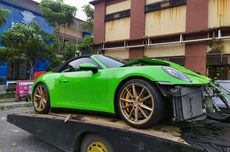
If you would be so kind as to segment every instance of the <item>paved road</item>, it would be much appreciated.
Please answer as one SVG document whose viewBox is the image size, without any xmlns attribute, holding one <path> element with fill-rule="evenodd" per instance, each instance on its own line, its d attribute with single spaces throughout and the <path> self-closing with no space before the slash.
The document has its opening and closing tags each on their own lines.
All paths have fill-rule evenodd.
<svg viewBox="0 0 230 152">
<path fill-rule="evenodd" d="M 60 150 L 47 143 L 46 143 L 30 134 L 8 123 L 6 119 L 8 113 L 9 114 L 14 113 L 18 113 L 25 112 L 33 110 L 32 108 L 24 107 L 23 108 L 19 108 L 11 109 L 3 111 L 0 110 L 0 152 L 64 152 Z"/>
</svg>

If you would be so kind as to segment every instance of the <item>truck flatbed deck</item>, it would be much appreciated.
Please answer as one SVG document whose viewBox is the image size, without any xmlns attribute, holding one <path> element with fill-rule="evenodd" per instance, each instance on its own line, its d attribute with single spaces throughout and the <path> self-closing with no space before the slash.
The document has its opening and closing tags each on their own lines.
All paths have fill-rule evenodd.
<svg viewBox="0 0 230 152">
<path fill-rule="evenodd" d="M 230 123 L 223 123 L 211 120 L 207 120 L 199 123 L 188 123 L 178 124 L 166 123 L 155 126 L 149 129 L 136 129 L 131 127 L 121 120 L 115 117 L 87 114 L 61 114 L 51 113 L 47 115 L 43 115 L 34 113 L 23 113 L 21 114 L 14 114 L 8 115 L 7 121 L 19 127 L 53 145 L 65 151 L 77 152 L 80 151 L 82 142 L 87 135 L 92 134 L 101 136 L 109 142 L 114 152 L 191 152 L 200 152 L 204 151 L 217 152 L 230 152 Z"/>
</svg>

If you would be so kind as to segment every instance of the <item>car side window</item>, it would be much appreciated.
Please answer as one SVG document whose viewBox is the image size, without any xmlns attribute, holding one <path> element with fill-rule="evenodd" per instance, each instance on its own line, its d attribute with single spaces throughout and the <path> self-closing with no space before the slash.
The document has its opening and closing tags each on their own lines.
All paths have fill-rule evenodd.
<svg viewBox="0 0 230 152">
<path fill-rule="evenodd" d="M 90 63 L 95 65 L 99 68 L 100 68 L 96 62 L 89 58 L 81 58 L 74 60 L 65 65 L 61 71 L 62 72 L 71 72 L 78 71 L 79 69 L 80 64 L 86 63 Z"/>
</svg>

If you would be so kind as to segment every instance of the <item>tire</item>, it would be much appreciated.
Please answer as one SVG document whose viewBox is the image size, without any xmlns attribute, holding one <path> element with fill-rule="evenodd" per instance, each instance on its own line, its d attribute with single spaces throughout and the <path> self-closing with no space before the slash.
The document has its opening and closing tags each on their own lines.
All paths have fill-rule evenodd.
<svg viewBox="0 0 230 152">
<path fill-rule="evenodd" d="M 106 152 L 114 152 L 114 151 L 111 144 L 104 138 L 95 134 L 93 134 L 85 136 L 81 144 L 81 147 L 80 152 L 90 152 L 95 150 L 98 149 L 101 151 Z"/>
<path fill-rule="evenodd" d="M 49 93 L 47 87 L 42 83 L 40 83 L 36 85 L 34 90 L 33 93 L 32 97 L 32 101 L 34 108 L 35 111 L 40 114 L 48 114 L 50 110 L 50 100 Z"/>
<path fill-rule="evenodd" d="M 133 79 L 126 82 L 120 87 L 117 95 L 116 104 L 119 115 L 131 126 L 135 128 L 149 128 L 156 124 L 161 120 L 164 118 L 165 107 L 165 103 L 164 99 L 162 95 L 154 85 L 145 80 L 139 79 Z"/>
</svg>

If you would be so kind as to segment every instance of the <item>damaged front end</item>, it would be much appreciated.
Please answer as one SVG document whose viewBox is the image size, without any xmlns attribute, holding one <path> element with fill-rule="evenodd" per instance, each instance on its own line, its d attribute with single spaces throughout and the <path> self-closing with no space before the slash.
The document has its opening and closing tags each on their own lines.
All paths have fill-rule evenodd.
<svg viewBox="0 0 230 152">
<path fill-rule="evenodd" d="M 187 122 L 202 120 L 206 118 L 207 116 L 213 119 L 218 120 L 223 120 L 228 119 L 230 118 L 230 102 L 224 95 L 221 91 L 221 89 L 215 84 L 211 82 L 210 84 L 204 85 L 177 85 L 177 86 L 158 83 L 158 87 L 164 96 L 168 98 L 171 103 L 173 111 L 173 121 L 189 121 Z M 216 104 L 217 98 L 225 105 L 225 111 L 224 111 Z M 226 113 L 226 111 L 229 112 L 229 114 Z"/>
<path fill-rule="evenodd" d="M 172 110 L 173 116 L 173 121 L 195 121 L 205 119 L 207 116 L 213 119 L 220 120 L 225 120 L 230 118 L 230 84 L 229 87 L 229 92 L 227 93 L 216 83 L 209 78 L 203 75 L 197 73 L 177 64 L 172 62 L 153 59 L 142 58 L 129 62 L 122 67 L 133 66 L 152 66 L 153 69 L 152 80 L 157 86 L 161 92 L 170 102 L 170 106 Z"/>
</svg>

